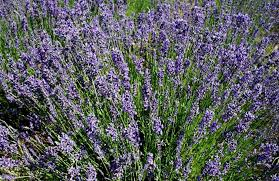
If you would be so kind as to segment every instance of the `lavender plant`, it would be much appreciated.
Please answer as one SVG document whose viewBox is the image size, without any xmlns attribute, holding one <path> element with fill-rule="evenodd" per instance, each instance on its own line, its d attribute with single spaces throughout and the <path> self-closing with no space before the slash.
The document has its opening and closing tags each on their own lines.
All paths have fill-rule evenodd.
<svg viewBox="0 0 279 181">
<path fill-rule="evenodd" d="M 27 111 L 20 113 L 19 121 L 25 121 L 16 127 L 7 117 L 1 118 L 0 133 L 0 172 L 2 180 L 26 179 L 45 180 L 226 180 L 277 179 L 279 149 L 277 144 L 279 96 L 278 49 L 274 43 L 274 37 L 267 34 L 276 22 L 273 12 L 264 14 L 267 23 L 258 23 L 261 19 L 261 14 L 254 18 L 240 11 L 231 1 L 175 2 L 152 2 L 147 5 L 155 7 L 142 13 L 138 10 L 131 14 L 131 9 L 136 5 L 119 0 L 115 1 L 86 0 L 70 1 L 44 1 L 27 0 L 1 2 L 0 9 L 1 37 L 0 56 L 0 85 L 4 92 L 5 100 Z M 263 12 L 278 2 L 260 3 Z"/>
</svg>

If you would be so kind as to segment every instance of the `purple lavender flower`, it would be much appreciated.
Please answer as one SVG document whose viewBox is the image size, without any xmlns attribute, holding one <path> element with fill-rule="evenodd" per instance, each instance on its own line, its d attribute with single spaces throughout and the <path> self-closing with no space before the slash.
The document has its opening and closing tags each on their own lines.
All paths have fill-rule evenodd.
<svg viewBox="0 0 279 181">
<path fill-rule="evenodd" d="M 12 175 L 6 174 L 2 174 L 1 173 L 0 178 L 4 180 L 11 181 L 15 180 L 16 177 Z"/>
<path fill-rule="evenodd" d="M 148 69 L 145 69 L 145 71 L 144 76 L 145 74 L 144 85 L 142 90 L 144 105 L 144 109 L 147 110 L 150 106 L 150 101 L 152 94 L 152 90 L 151 79 L 150 74 Z"/>
<path fill-rule="evenodd" d="M 150 172 L 154 171 L 156 167 L 156 165 L 154 161 L 154 158 L 153 153 L 148 153 L 147 155 L 147 159 L 146 163 L 144 167 L 144 169 L 149 171 Z"/>
<path fill-rule="evenodd" d="M 102 148 L 101 143 L 99 140 L 94 140 L 94 145 L 93 143 L 95 153 L 98 155 L 98 159 L 104 159 L 105 157 L 105 152 Z"/>
<path fill-rule="evenodd" d="M 272 181 L 279 181 L 279 176 L 276 174 L 271 176 Z"/>
<path fill-rule="evenodd" d="M 73 167 L 73 166 L 68 169 L 68 173 L 70 178 L 70 180 L 74 180 L 78 178 L 80 175 L 80 167 L 79 166 Z"/>
<path fill-rule="evenodd" d="M 161 68 L 159 68 L 158 75 L 158 80 L 159 78 L 158 82 L 159 86 L 163 86 L 164 70 Z"/>
<path fill-rule="evenodd" d="M 135 116 L 133 115 L 136 115 L 136 113 L 132 97 L 133 96 L 129 93 L 131 92 L 126 91 L 125 92 L 122 96 L 122 107 L 123 111 L 128 113 L 131 118 Z"/>
<path fill-rule="evenodd" d="M 245 132 L 249 129 L 249 122 L 247 122 L 241 121 L 236 127 L 236 129 L 238 133 Z"/>
<path fill-rule="evenodd" d="M 230 165 L 227 161 L 224 165 L 222 172 L 223 175 L 227 174 L 227 172 L 228 172 L 230 168 Z"/>
<path fill-rule="evenodd" d="M 260 152 L 258 156 L 258 163 L 261 164 L 262 164 L 268 167 L 271 167 L 271 164 L 273 160 L 273 156 L 274 156 L 278 153 L 279 149 L 279 146 L 277 144 L 269 143 L 264 143 L 266 144 L 261 144 L 260 148 Z"/>
<path fill-rule="evenodd" d="M 177 157 L 179 158 L 176 158 L 175 163 L 175 170 L 177 171 L 181 169 L 182 167 L 182 161 L 181 157 Z"/>
<path fill-rule="evenodd" d="M 205 113 L 205 114 L 201 122 L 200 121 L 200 125 L 199 125 L 202 130 L 204 127 L 208 127 L 210 123 L 213 119 L 213 115 L 214 115 L 213 111 L 209 110 L 208 109 Z"/>
<path fill-rule="evenodd" d="M 0 160 L 0 168 L 5 169 L 9 169 L 19 166 L 19 161 L 11 159 L 12 158 L 1 157 Z"/>
<path fill-rule="evenodd" d="M 119 113 L 115 107 L 116 106 L 111 105 L 110 107 L 110 111 L 111 115 L 114 120 L 119 116 Z"/>
<path fill-rule="evenodd" d="M 110 94 L 107 81 L 105 77 L 103 76 L 98 76 L 95 81 L 94 83 L 98 93 L 102 96 L 107 97 L 111 96 L 110 95 Z"/>
<path fill-rule="evenodd" d="M 67 134 L 63 133 L 61 138 L 60 140 L 59 149 L 64 153 L 69 154 L 74 150 L 75 142 L 72 140 L 71 139 Z"/>
<path fill-rule="evenodd" d="M 111 90 L 112 88 L 111 92 L 113 93 L 111 93 L 114 98 L 117 98 L 120 90 L 120 80 L 118 75 L 116 74 L 114 69 L 111 69 L 108 74 L 107 77 L 108 82 L 111 84 L 112 87 Z"/>
<path fill-rule="evenodd" d="M 163 128 L 164 128 L 159 117 L 154 117 L 152 118 L 153 122 L 153 128 L 154 132 L 158 135 L 162 135 L 163 133 Z"/>
<path fill-rule="evenodd" d="M 7 150 L 8 147 L 9 149 L 9 144 L 10 144 L 8 139 L 9 131 L 7 128 L 1 125 L 0 126 L 0 146 L 1 150 Z"/>
<path fill-rule="evenodd" d="M 183 169 L 183 175 L 184 179 L 187 179 L 188 178 L 190 173 L 191 173 L 191 168 L 192 158 L 188 160 L 186 165 Z"/>
<path fill-rule="evenodd" d="M 134 121 L 132 121 L 129 126 L 129 127 L 124 130 L 123 135 L 126 138 L 130 141 L 130 143 L 136 147 L 137 147 L 141 144 L 140 143 L 139 131 L 137 123 Z"/>
<path fill-rule="evenodd" d="M 129 72 L 128 66 L 126 62 L 125 63 L 124 58 L 120 51 L 116 50 L 117 51 L 113 51 L 111 54 L 113 62 L 116 66 L 121 72 L 123 74 L 127 74 L 125 73 Z"/>
<path fill-rule="evenodd" d="M 169 50 L 170 46 L 170 41 L 167 39 L 165 39 L 162 45 L 161 52 L 162 56 L 166 56 Z"/>
<path fill-rule="evenodd" d="M 110 124 L 106 130 L 107 134 L 113 139 L 111 140 L 116 140 L 117 136 L 117 131 L 114 127 L 113 124 Z"/>
<path fill-rule="evenodd" d="M 125 73 L 123 77 L 122 83 L 125 90 L 129 91 L 131 89 L 130 78 L 128 74 L 129 73 Z"/>
<path fill-rule="evenodd" d="M 211 123 L 210 130 L 212 132 L 214 132 L 220 127 L 216 121 L 215 121 Z"/>
<path fill-rule="evenodd" d="M 182 58 L 180 55 L 175 62 L 175 73 L 178 74 L 182 72 L 183 72 L 183 63 Z"/>
<path fill-rule="evenodd" d="M 97 175 L 95 167 L 93 165 L 89 165 L 87 168 L 86 175 L 86 180 L 89 181 L 97 181 Z"/>
<path fill-rule="evenodd" d="M 217 176 L 221 174 L 220 167 L 221 166 L 220 159 L 221 158 L 217 157 L 213 159 L 208 161 L 206 164 L 205 169 L 204 167 L 203 174 L 206 175 L 213 176 Z"/>
<path fill-rule="evenodd" d="M 128 167 L 129 166 L 133 163 L 132 158 L 132 154 L 130 153 L 123 153 L 125 154 L 121 155 L 117 158 L 110 163 L 112 164 L 110 164 L 113 175 L 114 180 L 115 179 L 119 179 L 123 178 L 124 174 L 124 172 Z"/>
<path fill-rule="evenodd" d="M 250 112 L 246 112 L 248 113 L 245 113 L 244 117 L 239 123 L 236 127 L 237 131 L 239 132 L 243 132 L 248 130 L 249 126 L 251 123 L 255 118 L 255 116 Z"/>
<path fill-rule="evenodd" d="M 236 151 L 237 145 L 237 141 L 233 139 L 230 139 L 228 142 L 228 147 L 229 151 L 233 152 Z"/>
<path fill-rule="evenodd" d="M 176 69 L 175 62 L 172 60 L 167 60 L 167 71 L 169 75 L 174 75 L 176 71 Z"/>
<path fill-rule="evenodd" d="M 132 59 L 135 65 L 135 67 L 139 74 L 143 75 L 144 73 L 144 66 L 143 68 L 144 59 L 142 58 L 138 58 L 134 55 L 133 54 Z"/>
</svg>

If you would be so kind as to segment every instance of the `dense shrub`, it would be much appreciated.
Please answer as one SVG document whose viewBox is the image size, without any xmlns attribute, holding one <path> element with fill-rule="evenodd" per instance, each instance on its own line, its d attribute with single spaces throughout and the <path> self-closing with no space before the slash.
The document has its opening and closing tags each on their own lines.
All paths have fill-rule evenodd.
<svg viewBox="0 0 279 181">
<path fill-rule="evenodd" d="M 17 106 L 24 111 L 18 113 L 17 123 L 11 122 L 10 114 L 1 117 L 0 134 L 0 172 L 4 180 L 22 179 L 51 180 L 222 180 L 234 180 L 277 179 L 279 149 L 277 144 L 279 91 L 278 50 L 269 34 L 275 22 L 272 10 L 269 14 L 265 10 L 278 4 L 262 3 L 260 15 L 254 18 L 240 10 L 228 1 L 208 1 L 190 4 L 182 2 L 168 3 L 150 3 L 156 7 L 140 14 L 141 8 L 134 13 L 127 11 L 127 4 L 121 1 L 114 2 L 81 0 L 77 1 L 8 1 L 1 4 L 1 18 L 0 79 L 5 101 Z M 260 23 L 263 17 L 265 22 Z"/>
</svg>

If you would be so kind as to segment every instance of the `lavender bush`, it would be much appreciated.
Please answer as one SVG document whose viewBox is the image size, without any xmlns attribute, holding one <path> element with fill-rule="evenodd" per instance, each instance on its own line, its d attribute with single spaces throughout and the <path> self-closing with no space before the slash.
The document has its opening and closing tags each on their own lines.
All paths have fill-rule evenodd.
<svg viewBox="0 0 279 181">
<path fill-rule="evenodd" d="M 276 11 L 279 2 L 274 1 L 257 3 L 258 13 L 253 17 L 252 10 L 246 13 L 238 3 L 233 1 L 155 2 L 142 1 L 140 6 L 136 3 L 127 3 L 123 1 L 81 0 L 75 1 L 71 0 L 57 1 L 18 0 L 0 2 L 0 56 L 1 66 L 0 70 L 1 106 L 9 104 L 16 105 L 15 123 L 10 111 L 1 114 L 0 135 L 0 172 L 2 180 L 172 180 L 278 180 L 278 130 L 279 95 L 278 46 L 272 28 L 276 27 Z"/>
</svg>

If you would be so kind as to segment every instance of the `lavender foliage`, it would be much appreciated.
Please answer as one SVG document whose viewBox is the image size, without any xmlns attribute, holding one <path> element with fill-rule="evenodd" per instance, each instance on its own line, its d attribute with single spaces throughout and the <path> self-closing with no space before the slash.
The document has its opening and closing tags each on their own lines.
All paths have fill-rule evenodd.
<svg viewBox="0 0 279 181">
<path fill-rule="evenodd" d="M 279 146 L 278 148 L 279 93 L 278 48 L 276 30 L 278 2 L 272 0 L 255 2 L 250 0 L 244 2 L 207 0 L 190 2 L 178 1 L 169 2 L 165 1 L 112 1 L 93 0 L 61 1 L 52 0 L 44 1 L 16 0 L 0 2 L 0 172 L 0 178 L 4 180 L 26 179 L 51 180 L 221 180 L 235 179 L 277 180 Z M 10 109 L 8 105 L 16 105 L 18 109 Z M 142 10 L 148 5 L 147 11 Z"/>
</svg>

